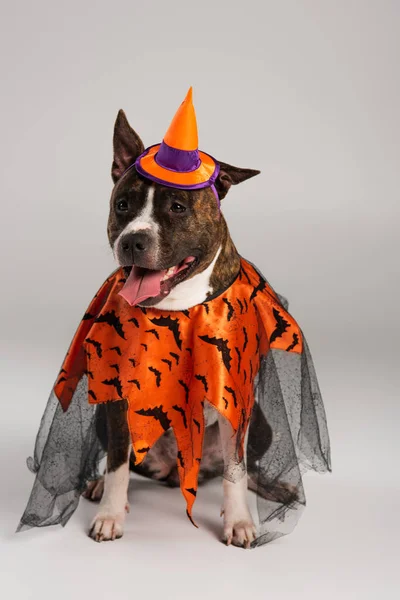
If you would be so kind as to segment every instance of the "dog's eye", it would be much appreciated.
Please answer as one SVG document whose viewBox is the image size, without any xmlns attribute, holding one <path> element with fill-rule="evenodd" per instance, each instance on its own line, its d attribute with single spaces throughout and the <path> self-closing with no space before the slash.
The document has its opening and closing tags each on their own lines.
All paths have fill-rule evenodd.
<svg viewBox="0 0 400 600">
<path fill-rule="evenodd" d="M 186 211 L 186 207 L 185 207 L 177 202 L 174 202 L 171 206 L 170 210 L 173 212 L 177 213 L 181 213 Z"/>
<path fill-rule="evenodd" d="M 124 197 L 117 202 L 116 207 L 119 213 L 120 212 L 124 212 L 128 211 L 129 206 L 127 201 Z"/>
</svg>

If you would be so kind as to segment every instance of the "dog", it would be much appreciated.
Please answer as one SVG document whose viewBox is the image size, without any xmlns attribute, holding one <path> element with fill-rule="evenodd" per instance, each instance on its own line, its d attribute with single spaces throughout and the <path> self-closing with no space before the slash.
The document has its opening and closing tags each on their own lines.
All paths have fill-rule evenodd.
<svg viewBox="0 0 400 600">
<path fill-rule="evenodd" d="M 136 170 L 129 168 L 144 151 L 144 146 L 139 136 L 130 126 L 124 112 L 120 110 L 114 127 L 112 176 L 114 187 L 111 196 L 107 231 L 110 245 L 119 266 L 129 269 L 133 265 L 144 270 L 165 271 L 158 295 L 141 301 L 140 307 L 154 306 L 161 309 L 183 311 L 202 302 L 228 287 L 237 275 L 240 268 L 240 256 L 231 238 L 227 224 L 217 204 L 215 196 L 210 187 L 196 190 L 185 190 L 165 186 L 142 177 Z M 100 500 L 99 508 L 90 528 L 89 536 L 97 541 L 115 540 L 123 535 L 128 503 L 127 495 L 131 457 L 130 439 L 126 417 L 127 404 L 123 401 L 100 406 L 98 413 L 98 432 L 107 453 L 106 474 L 100 479 L 90 483 L 83 495 L 89 500 Z M 234 463 L 232 458 L 237 441 L 231 424 L 209 406 L 205 408 L 207 422 L 199 480 L 203 481 L 221 471 L 230 472 L 230 478 L 223 478 L 223 526 L 222 539 L 228 545 L 249 548 L 256 535 L 256 528 L 247 503 L 247 489 L 256 483 L 246 473 L 246 455 L 240 464 Z M 168 430 L 149 452 L 143 464 L 132 470 L 174 486 L 179 485 L 176 463 L 177 448 L 172 432 Z M 259 174 L 258 170 L 238 168 L 219 161 L 220 169 L 215 185 L 220 200 L 224 199 L 232 185 L 237 185 Z M 259 452 L 263 452 L 270 441 L 263 439 Z"/>
</svg>

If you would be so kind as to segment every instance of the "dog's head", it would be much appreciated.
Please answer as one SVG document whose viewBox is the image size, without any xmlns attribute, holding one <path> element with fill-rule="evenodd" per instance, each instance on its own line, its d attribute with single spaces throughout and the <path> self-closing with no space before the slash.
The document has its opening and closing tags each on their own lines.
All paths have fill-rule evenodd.
<svg viewBox="0 0 400 600">
<path fill-rule="evenodd" d="M 115 124 L 114 135 L 114 158 L 112 168 L 112 177 L 115 184 L 111 197 L 108 225 L 108 237 L 116 259 L 121 266 L 130 267 L 134 265 L 142 270 L 155 294 L 140 304 L 149 306 L 154 305 L 167 296 L 176 285 L 200 273 L 210 265 L 220 246 L 225 222 L 220 216 L 218 204 L 215 195 L 210 187 L 196 190 L 186 190 L 168 187 L 151 181 L 138 174 L 135 168 L 129 168 L 144 151 L 144 146 L 139 136 L 130 126 L 124 113 L 120 110 Z M 257 175 L 259 171 L 234 167 L 219 161 L 220 170 L 215 186 L 221 201 L 225 197 L 230 187 Z"/>
</svg>

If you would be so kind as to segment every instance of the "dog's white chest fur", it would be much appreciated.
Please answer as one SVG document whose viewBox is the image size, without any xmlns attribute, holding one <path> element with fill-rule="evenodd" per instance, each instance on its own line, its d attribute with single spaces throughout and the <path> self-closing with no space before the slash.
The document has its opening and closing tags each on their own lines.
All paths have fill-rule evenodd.
<svg viewBox="0 0 400 600">
<path fill-rule="evenodd" d="M 220 246 L 211 264 L 205 270 L 191 278 L 183 281 L 175 286 L 167 297 L 155 305 L 158 308 L 166 310 L 185 310 L 203 302 L 207 298 L 207 294 L 212 291 L 210 281 L 213 270 L 221 250 Z"/>
</svg>

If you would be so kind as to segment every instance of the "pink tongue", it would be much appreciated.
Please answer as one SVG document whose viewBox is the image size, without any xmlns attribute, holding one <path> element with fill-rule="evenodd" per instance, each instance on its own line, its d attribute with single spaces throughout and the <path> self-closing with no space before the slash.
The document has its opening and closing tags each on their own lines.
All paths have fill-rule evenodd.
<svg viewBox="0 0 400 600">
<path fill-rule="evenodd" d="M 167 270 L 152 271 L 135 266 L 133 266 L 131 272 L 122 289 L 119 293 L 131 306 L 135 305 L 148 298 L 158 296 L 161 291 L 161 281 Z"/>
<path fill-rule="evenodd" d="M 163 270 L 155 271 L 133 266 L 129 276 L 119 294 L 132 306 L 133 306 L 148 298 L 160 295 L 161 291 L 161 282 L 168 270 Z M 194 261 L 195 257 L 190 256 L 185 258 L 180 265 L 175 266 L 169 277 L 171 277 L 187 267 L 190 263 Z"/>
</svg>

